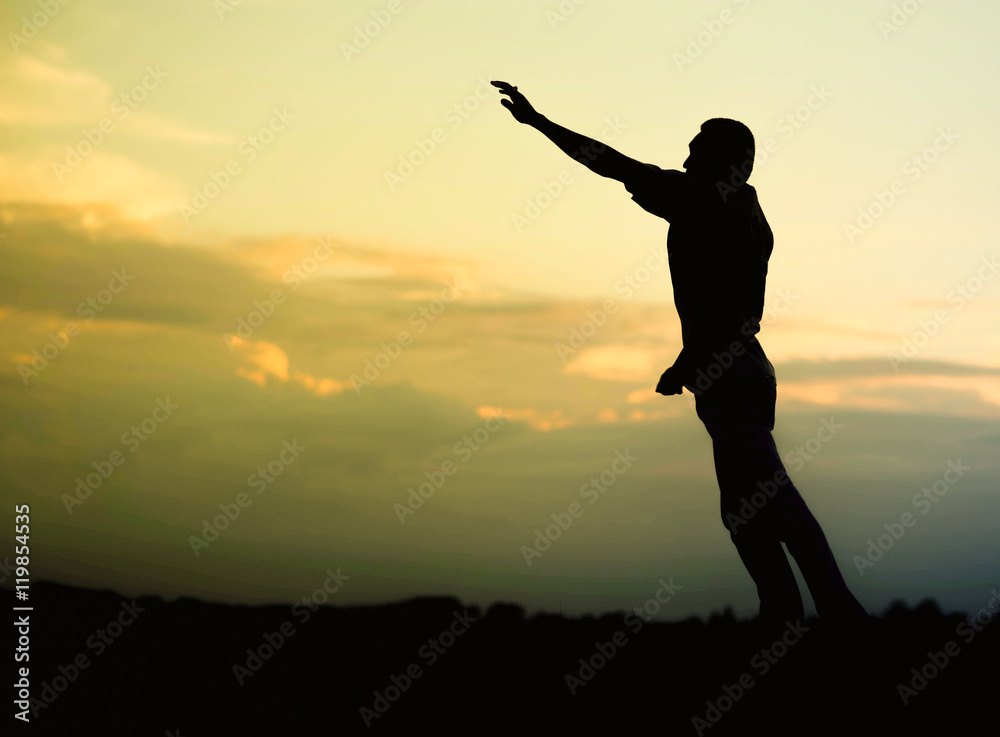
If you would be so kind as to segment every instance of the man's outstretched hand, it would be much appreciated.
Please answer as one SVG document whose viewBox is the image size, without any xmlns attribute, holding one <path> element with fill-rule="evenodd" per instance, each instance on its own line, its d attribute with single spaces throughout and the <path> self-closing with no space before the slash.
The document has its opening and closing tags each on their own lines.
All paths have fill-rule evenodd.
<svg viewBox="0 0 1000 737">
<path fill-rule="evenodd" d="M 491 81 L 492 85 L 498 88 L 503 95 L 508 95 L 510 99 L 502 99 L 501 104 L 508 109 L 516 120 L 521 123 L 531 125 L 539 121 L 542 116 L 536 111 L 523 94 L 518 91 L 517 87 L 501 81 Z"/>
<path fill-rule="evenodd" d="M 659 381 L 656 388 L 656 392 L 667 396 L 677 394 L 682 394 L 683 389 L 682 384 L 682 380 L 679 378 L 678 373 L 672 366 L 664 372 Z"/>
</svg>

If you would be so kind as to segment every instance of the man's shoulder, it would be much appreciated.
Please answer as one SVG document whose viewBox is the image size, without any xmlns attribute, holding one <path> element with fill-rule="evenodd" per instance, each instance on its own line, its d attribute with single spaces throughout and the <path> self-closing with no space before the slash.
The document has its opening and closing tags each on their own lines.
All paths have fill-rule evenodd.
<svg viewBox="0 0 1000 737">
<path fill-rule="evenodd" d="M 719 199 L 725 211 L 742 219 L 748 216 L 755 219 L 764 220 L 764 217 L 757 191 L 752 185 L 744 184 L 737 188 L 729 188 L 720 191 Z"/>
<path fill-rule="evenodd" d="M 654 164 L 644 163 L 635 168 L 632 174 L 624 183 L 627 189 L 652 186 L 668 186 L 672 184 L 681 185 L 687 183 L 685 172 L 672 169 L 664 169 Z"/>
<path fill-rule="evenodd" d="M 671 222 L 679 213 L 690 209 L 691 195 L 691 188 L 688 175 L 683 171 L 663 169 L 653 164 L 639 164 L 623 183 L 635 202 L 648 212 Z"/>
</svg>

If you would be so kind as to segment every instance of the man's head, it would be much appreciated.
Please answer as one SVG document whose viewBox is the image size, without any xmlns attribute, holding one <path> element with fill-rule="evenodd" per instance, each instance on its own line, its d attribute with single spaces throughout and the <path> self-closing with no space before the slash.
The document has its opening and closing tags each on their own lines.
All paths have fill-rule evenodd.
<svg viewBox="0 0 1000 737">
<path fill-rule="evenodd" d="M 703 123 L 700 131 L 689 145 L 690 154 L 683 166 L 690 173 L 699 176 L 730 180 L 734 173 L 732 167 L 738 172 L 741 179 L 744 183 L 752 171 L 755 152 L 755 145 L 752 133 L 744 124 L 734 120 L 723 118 L 714 118 Z"/>
</svg>

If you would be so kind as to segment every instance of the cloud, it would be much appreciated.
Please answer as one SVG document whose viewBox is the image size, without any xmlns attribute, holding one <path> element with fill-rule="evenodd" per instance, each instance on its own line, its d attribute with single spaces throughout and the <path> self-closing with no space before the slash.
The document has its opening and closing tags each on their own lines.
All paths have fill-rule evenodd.
<svg viewBox="0 0 1000 737">
<path fill-rule="evenodd" d="M 856 378 L 838 381 L 784 382 L 778 386 L 781 399 L 835 407 L 891 412 L 963 416 L 1000 417 L 1000 376 L 992 371 L 985 375 L 973 376 L 936 375 L 932 373 L 913 373 L 894 376 Z"/>
<path fill-rule="evenodd" d="M 523 571 L 517 551 L 622 450 L 640 459 L 543 559 L 548 569 L 575 577 L 616 576 L 639 560 L 692 560 L 690 571 L 718 577 L 738 562 L 718 518 L 710 442 L 695 415 L 690 396 L 664 398 L 651 387 L 677 348 L 669 305 L 628 304 L 566 364 L 554 350 L 593 305 L 495 289 L 472 291 L 454 302 L 420 333 L 408 319 L 439 287 L 441 274 L 458 264 L 479 284 L 477 267 L 432 254 L 414 254 L 339 240 L 326 270 L 293 289 L 280 276 L 316 248 L 317 238 L 300 235 L 210 243 L 163 242 L 149 224 L 129 220 L 111 206 L 0 204 L 0 249 L 0 392 L 5 488 L 17 489 L 58 543 L 38 574 L 70 582 L 85 580 L 99 564 L 106 583 L 171 594 L 274 599 L 276 587 L 266 583 L 250 594 L 237 581 L 251 557 L 269 580 L 294 581 L 300 570 L 337 560 L 369 575 L 361 598 L 397 597 L 401 580 L 416 593 L 461 589 L 482 597 L 483 577 L 529 603 L 539 582 Z M 820 416 L 832 414 L 846 427 L 796 479 L 843 550 L 859 548 L 959 451 L 977 472 L 953 499 L 955 516 L 994 521 L 995 429 L 997 368 L 912 361 L 896 376 L 882 357 L 779 363 L 779 447 L 786 453 L 815 435 Z M 199 559 L 192 556 L 186 540 L 248 487 L 246 479 L 295 438 L 307 449 Z M 180 406 L 70 518 L 60 498 L 121 443 L 122 434 L 148 417 L 158 398 Z M 460 470 L 402 527 L 393 509 L 432 471 L 450 459 Z M 81 330 L 26 387 L 17 365 L 72 320 Z M 348 380 L 403 329 L 414 338 L 359 396 Z M 106 289 L 112 270 L 126 268 L 136 277 L 89 323 L 76 312 L 79 304 Z M 278 289 L 285 298 L 247 337 L 224 338 Z M 469 456 L 455 452 L 497 410 L 509 421 Z M 349 263 L 384 264 L 385 274 L 368 279 L 338 268 Z M 932 551 L 932 534 L 912 542 Z M 465 561 L 441 572 L 441 559 Z M 841 494 L 815 494 L 829 485 Z"/>
<path fill-rule="evenodd" d="M 93 123 L 110 112 L 111 87 L 106 81 L 83 69 L 74 69 L 43 61 L 26 54 L 6 55 L 0 63 L 0 122 L 9 125 L 50 127 Z"/>
<path fill-rule="evenodd" d="M 217 244 L 221 252 L 231 254 L 241 263 L 256 268 L 261 276 L 277 280 L 322 282 L 330 277 L 343 281 L 358 281 L 361 287 L 352 297 L 371 301 L 384 299 L 388 296 L 410 301 L 433 298 L 440 290 L 439 285 L 451 278 L 470 279 L 477 266 L 471 260 L 389 248 L 384 246 L 354 243 L 326 234 L 307 237 L 300 234 L 290 234 L 271 238 L 233 238 Z"/>
<path fill-rule="evenodd" d="M 155 141 L 169 141 L 200 146 L 207 145 L 234 145 L 237 139 L 233 136 L 218 134 L 213 132 L 202 130 L 186 122 L 148 111 L 136 110 L 120 125 L 124 133 Z"/>
<path fill-rule="evenodd" d="M 944 376 L 993 376 L 1000 377 L 1000 367 L 926 360 L 917 360 L 901 363 L 897 371 L 886 357 L 861 357 L 861 358 L 830 360 L 808 360 L 802 359 L 786 361 L 781 364 L 780 381 L 801 382 L 872 377 L 894 376 L 898 374 L 905 374 Z"/>
<path fill-rule="evenodd" d="M 469 407 L 502 404 L 485 396 L 502 388 L 502 402 L 533 428 L 546 431 L 619 422 L 646 422 L 675 415 L 685 404 L 655 395 L 651 388 L 679 351 L 668 305 L 627 304 L 564 363 L 556 349 L 593 306 L 481 288 L 475 263 L 354 243 L 331 236 L 290 235 L 263 239 L 242 238 L 205 244 L 163 243 L 148 226 L 129 220 L 115 207 L 0 205 L 0 218 L 9 232 L 0 273 L 0 302 L 9 312 L 8 322 L 24 331 L 22 343 L 12 346 L 8 356 L 28 356 L 35 340 L 79 317 L 79 305 L 100 292 L 116 269 L 128 268 L 136 281 L 86 327 L 87 334 L 111 342 L 153 330 L 192 334 L 223 349 L 216 370 L 263 387 L 287 383 L 322 398 L 340 393 L 404 331 L 411 341 L 381 372 L 376 383 L 384 387 L 407 382 L 424 391 L 450 396 Z M 879 411 L 991 417 L 998 408 L 999 367 L 913 360 L 894 370 L 883 356 L 834 360 L 775 360 L 781 401 L 790 406 L 850 407 Z M 423 323 L 420 317 L 450 274 L 462 274 L 470 287 Z M 237 329 L 259 310 L 251 336 Z M 359 277 L 357 266 L 383 269 L 378 276 Z M 227 348 L 225 336 L 245 335 Z M 291 282 L 284 277 L 297 269 L 302 278 Z"/>
<path fill-rule="evenodd" d="M 71 66 L 68 54 L 47 53 L 45 60 L 24 53 L 0 58 L 0 122 L 9 132 L 0 148 L 0 188 L 8 201 L 115 207 L 130 219 L 152 220 L 176 214 L 177 205 L 187 197 L 188 191 L 156 166 L 138 158 L 122 144 L 135 137 L 154 143 L 170 142 L 188 146 L 233 145 L 235 137 L 204 131 L 185 121 L 158 113 L 151 102 L 122 104 L 122 95 L 131 95 L 134 88 L 114 91 L 108 82 L 88 70 Z M 136 69 L 136 83 L 149 76 L 145 68 Z M 146 87 L 151 98 L 157 89 Z"/>
<path fill-rule="evenodd" d="M 0 186 L 7 198 L 29 202 L 101 208 L 112 207 L 128 218 L 136 220 L 153 220 L 176 212 L 177 204 L 185 194 L 175 181 L 141 165 L 129 158 L 99 150 L 94 152 L 76 168 L 62 174 L 61 182 L 52 164 L 64 161 L 65 152 L 52 152 L 52 158 L 33 158 L 15 154 L 0 154 Z"/>
<path fill-rule="evenodd" d="M 318 378 L 310 374 L 298 371 L 289 372 L 290 362 L 287 355 L 279 346 L 263 341 L 248 341 L 235 336 L 227 336 L 226 340 L 231 349 L 248 365 L 236 367 L 236 375 L 245 378 L 263 388 L 267 386 L 269 375 L 282 382 L 294 381 L 301 384 L 307 389 L 319 396 L 343 392 L 348 385 L 335 379 L 329 378 Z"/>
<path fill-rule="evenodd" d="M 614 344 L 582 349 L 575 357 L 566 364 L 565 370 L 566 374 L 579 374 L 597 379 L 624 382 L 647 382 L 655 373 L 657 380 L 662 372 L 672 361 L 672 354 L 679 352 L 662 346 L 658 347 L 645 344 L 631 345 Z"/>
<path fill-rule="evenodd" d="M 41 128 L 58 128 L 73 127 L 78 137 L 80 127 L 97 127 L 102 119 L 110 118 L 115 125 L 114 136 L 119 128 L 123 133 L 155 141 L 171 141 L 195 145 L 230 145 L 236 142 L 234 137 L 201 130 L 182 120 L 168 117 L 143 107 L 142 103 L 115 108 L 112 103 L 131 90 L 127 88 L 114 92 L 110 83 L 87 70 L 67 66 L 68 54 L 50 55 L 50 62 L 25 54 L 9 56 L 0 61 L 0 123 L 15 126 Z M 137 81 L 146 76 L 146 70 L 140 67 L 136 71 Z M 76 144 L 76 137 L 66 143 Z M 155 87 L 148 93 L 155 94 Z"/>
</svg>

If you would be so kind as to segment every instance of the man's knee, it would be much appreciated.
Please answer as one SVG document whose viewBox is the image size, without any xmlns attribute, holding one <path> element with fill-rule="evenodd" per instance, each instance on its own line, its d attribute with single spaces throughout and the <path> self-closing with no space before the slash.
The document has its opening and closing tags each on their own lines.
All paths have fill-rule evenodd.
<svg viewBox="0 0 1000 737">
<path fill-rule="evenodd" d="M 750 508 L 743 505 L 739 507 L 730 507 L 723 510 L 722 517 L 723 524 L 729 532 L 731 540 L 739 547 L 743 545 L 752 546 L 769 542 L 777 538 L 777 531 L 774 524 L 774 515 L 763 508 Z"/>
</svg>

